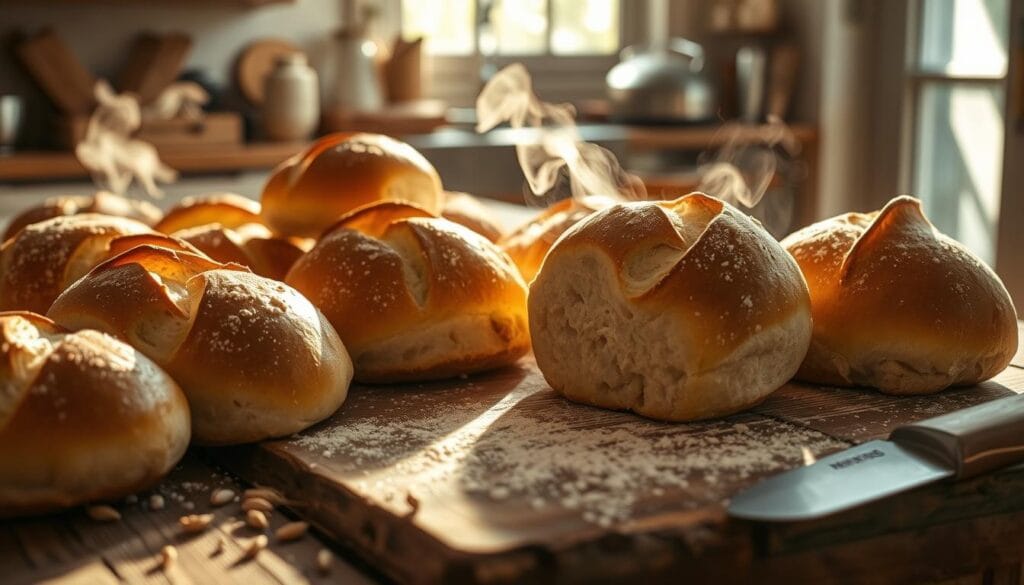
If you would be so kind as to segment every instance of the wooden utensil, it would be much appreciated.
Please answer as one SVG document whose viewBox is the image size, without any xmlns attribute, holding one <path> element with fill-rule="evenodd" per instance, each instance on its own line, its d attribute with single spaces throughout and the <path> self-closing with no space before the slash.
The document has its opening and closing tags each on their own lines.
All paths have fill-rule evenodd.
<svg viewBox="0 0 1024 585">
<path fill-rule="evenodd" d="M 144 34 L 137 37 L 130 52 L 129 60 L 121 70 L 118 79 L 118 86 L 121 91 L 130 91 L 137 94 L 143 106 L 156 99 L 164 89 L 177 79 L 185 65 L 193 43 L 188 35 L 177 33 L 170 33 L 165 35 Z"/>
<path fill-rule="evenodd" d="M 279 57 L 303 52 L 298 47 L 287 41 L 280 39 L 263 39 L 254 42 L 247 46 L 240 54 L 235 67 L 235 74 L 237 86 L 245 99 L 253 106 L 261 106 L 264 100 L 264 80 L 274 67 L 276 62 Z"/>
<path fill-rule="evenodd" d="M 47 28 L 17 46 L 16 51 L 20 59 L 32 77 L 58 109 L 68 114 L 88 114 L 96 104 L 93 91 L 96 80 L 95 76 L 83 66 L 70 49 L 54 30 Z"/>
</svg>

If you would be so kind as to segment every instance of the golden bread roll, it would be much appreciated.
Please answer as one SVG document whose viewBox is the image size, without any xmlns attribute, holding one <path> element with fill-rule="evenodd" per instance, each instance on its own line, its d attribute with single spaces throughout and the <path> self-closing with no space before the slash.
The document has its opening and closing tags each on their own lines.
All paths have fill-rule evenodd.
<svg viewBox="0 0 1024 585">
<path fill-rule="evenodd" d="M 410 202 L 436 214 L 442 210 L 444 193 L 437 172 L 427 159 L 410 145 L 383 135 L 363 133 L 336 133 L 321 138 L 306 150 L 285 161 L 274 170 L 262 193 L 262 216 L 267 226 L 280 234 L 304 237 L 318 237 L 342 215 L 361 206 L 387 200 Z"/>
<path fill-rule="evenodd" d="M 510 259 L 481 235 L 411 205 L 388 202 L 362 208 L 341 219 L 291 270 L 285 280 L 308 297 L 338 329 L 354 360 L 357 381 L 373 382 L 438 379 L 511 364 L 529 350 L 524 285 Z"/>
<path fill-rule="evenodd" d="M 248 267 L 258 275 L 277 280 L 283 280 L 288 271 L 298 258 L 311 248 L 315 241 L 307 239 L 275 236 L 267 227 L 257 223 L 248 223 L 233 229 L 216 224 L 209 224 L 174 232 L 174 236 L 194 246 L 213 259 L 223 263 L 235 263 Z"/>
<path fill-rule="evenodd" d="M 759 224 L 724 202 L 697 192 L 672 201 L 617 204 L 590 216 L 569 230 L 552 248 L 529 290 L 530 330 L 538 366 L 553 389 L 571 400 L 608 408 L 631 411 L 659 420 L 684 421 L 732 414 L 760 402 L 792 377 L 805 355 L 812 334 L 808 290 L 795 262 Z"/>
<path fill-rule="evenodd" d="M 52 305 L 48 316 L 69 329 L 96 328 L 127 341 L 163 367 L 182 387 L 191 405 L 194 440 L 207 444 L 236 444 L 287 435 L 301 430 L 331 415 L 344 401 L 352 374 L 352 364 L 337 333 L 313 305 L 291 287 L 251 273 L 238 266 L 220 264 L 198 255 L 152 246 L 138 246 L 103 263 L 64 292 Z"/>
<path fill-rule="evenodd" d="M 511 257 L 518 267 L 525 281 L 529 282 L 535 277 L 549 249 L 564 232 L 581 220 L 597 210 L 604 209 L 615 202 L 611 199 L 598 196 L 589 196 L 581 199 L 572 198 L 559 201 L 538 214 L 535 218 L 517 228 L 499 241 L 499 246 Z"/>
<path fill-rule="evenodd" d="M 14 218 L 8 226 L 3 236 L 4 242 L 26 226 L 55 217 L 91 213 L 134 219 L 150 226 L 155 224 L 160 220 L 162 215 L 159 209 L 149 202 L 126 198 L 102 190 L 90 196 L 61 196 L 49 198 L 39 205 L 26 210 Z"/>
<path fill-rule="evenodd" d="M 83 214 L 58 217 L 28 225 L 0 247 L 0 310 L 22 310 L 45 313 L 55 298 L 67 287 L 109 256 L 109 248 L 112 241 L 126 235 L 153 233 L 148 226 L 135 220 L 95 214 Z"/>
<path fill-rule="evenodd" d="M 809 226 L 783 239 L 783 246 L 796 258 L 806 278 L 811 296 L 814 327 L 811 347 L 796 377 L 812 382 L 842 386 L 867 385 L 891 394 L 927 394 L 955 385 L 973 384 L 994 376 L 1008 365 L 1018 347 L 1016 316 L 1010 297 L 998 276 L 967 248 L 941 233 L 924 217 L 919 200 L 902 195 L 889 202 L 881 211 L 866 214 L 848 213 Z"/>
<path fill-rule="evenodd" d="M 124 343 L 97 331 L 66 332 L 48 319 L 32 313 L 0 312 L 0 495 L 0 517 L 47 512 L 94 501 L 112 501 L 153 486 L 181 459 L 188 445 L 190 436 L 189 408 L 184 395 L 172 379 L 146 357 Z"/>
<path fill-rule="evenodd" d="M 162 220 L 155 225 L 155 230 L 168 234 L 182 230 L 210 224 L 218 224 L 227 228 L 234 228 L 251 223 L 261 223 L 259 203 L 243 196 L 231 193 L 217 193 L 184 198 L 180 203 L 168 210 Z"/>
<path fill-rule="evenodd" d="M 503 230 L 491 213 L 477 198 L 467 193 L 446 191 L 445 196 L 445 201 L 441 216 L 449 220 L 464 226 L 485 237 L 492 242 L 498 242 L 503 236 Z"/>
</svg>

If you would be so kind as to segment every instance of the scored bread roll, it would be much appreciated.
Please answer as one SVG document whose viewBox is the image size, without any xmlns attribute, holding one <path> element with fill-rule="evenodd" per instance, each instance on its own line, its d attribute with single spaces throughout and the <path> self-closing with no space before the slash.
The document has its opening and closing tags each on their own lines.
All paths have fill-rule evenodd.
<svg viewBox="0 0 1024 585">
<path fill-rule="evenodd" d="M 181 385 L 191 405 L 194 440 L 206 444 L 235 444 L 282 436 L 301 430 L 331 415 L 344 401 L 352 374 L 352 364 L 338 334 L 310 302 L 289 286 L 251 273 L 238 266 L 220 264 L 199 255 L 153 246 L 138 246 L 101 264 L 65 291 L 52 305 L 48 316 L 69 329 L 94 328 L 124 339 L 163 367 Z"/>
<path fill-rule="evenodd" d="M 804 356 L 812 334 L 808 290 L 795 262 L 762 227 L 730 205 L 697 192 L 672 201 L 618 204 L 593 214 L 569 230 L 550 251 L 529 292 L 530 329 L 537 364 L 553 389 L 571 400 L 670 421 L 686 421 L 730 414 L 758 403 L 792 377 Z"/>
<path fill-rule="evenodd" d="M 276 236 L 262 222 L 259 203 L 239 195 L 228 193 L 210 195 L 187 198 L 171 210 L 155 228 L 189 243 L 211 258 L 223 263 L 236 263 L 247 267 L 259 275 L 281 281 L 295 260 L 313 246 L 313 240 Z"/>
<path fill-rule="evenodd" d="M 251 223 L 261 223 L 259 202 L 233 193 L 214 193 L 184 198 L 180 203 L 171 208 L 155 226 L 155 230 L 168 234 L 182 230 L 210 224 L 217 224 L 227 228 L 234 228 Z"/>
<path fill-rule="evenodd" d="M 316 246 L 296 263 L 285 280 L 308 297 L 337 328 L 352 356 L 358 381 L 373 382 L 439 379 L 511 364 L 529 350 L 524 284 L 509 258 L 482 236 L 412 205 L 387 202 L 365 207 L 344 217 L 319 240 Z"/>
<path fill-rule="evenodd" d="M 444 207 L 441 213 L 442 217 L 468 228 L 485 237 L 492 242 L 496 242 L 502 238 L 503 230 L 493 216 L 477 198 L 467 193 L 446 191 Z"/>
<path fill-rule="evenodd" d="M 275 231 L 285 235 L 316 238 L 342 215 L 361 206 L 387 200 L 411 202 L 435 214 L 442 210 L 444 194 L 439 176 L 433 166 L 412 146 L 383 135 L 363 133 L 336 133 L 321 138 L 306 150 L 285 161 L 274 170 L 262 193 L 262 215 L 266 224 Z"/>
<path fill-rule="evenodd" d="M 612 199 L 599 196 L 589 196 L 581 198 L 572 198 L 559 201 L 541 212 L 534 218 L 514 230 L 498 242 L 499 246 L 511 257 L 518 267 L 525 281 L 530 282 L 536 275 L 548 251 L 558 238 L 568 229 L 587 216 L 614 203 Z"/>
<path fill-rule="evenodd" d="M 128 235 L 153 233 L 148 226 L 135 220 L 95 214 L 82 214 L 58 217 L 28 225 L 0 247 L 0 310 L 23 310 L 44 313 L 59 293 L 109 256 L 109 247 L 113 240 Z"/>
<path fill-rule="evenodd" d="M 146 357 L 124 343 L 97 331 L 66 332 L 48 319 L 32 313 L 0 313 L 0 493 L 0 517 L 48 512 L 94 501 L 111 501 L 153 486 L 181 459 L 190 441 L 190 421 L 187 400 L 173 380 Z"/>
<path fill-rule="evenodd" d="M 104 191 L 100 191 L 90 196 L 59 196 L 46 199 L 43 203 L 25 210 L 10 222 L 3 236 L 4 241 L 13 236 L 25 226 L 56 217 L 91 213 L 133 219 L 151 226 L 157 223 L 162 215 L 159 209 L 149 202 L 127 198 Z"/>
<path fill-rule="evenodd" d="M 973 384 L 994 376 L 1008 365 L 1018 347 L 1016 316 L 1009 294 L 996 274 L 963 245 L 939 232 L 925 217 L 918 200 L 903 195 L 890 201 L 881 211 L 866 214 L 848 213 L 809 226 L 783 239 L 783 245 L 796 258 L 806 278 L 811 294 L 814 329 L 811 347 L 796 377 L 807 381 L 842 386 L 865 385 L 893 394 L 926 394 L 954 385 Z"/>
</svg>

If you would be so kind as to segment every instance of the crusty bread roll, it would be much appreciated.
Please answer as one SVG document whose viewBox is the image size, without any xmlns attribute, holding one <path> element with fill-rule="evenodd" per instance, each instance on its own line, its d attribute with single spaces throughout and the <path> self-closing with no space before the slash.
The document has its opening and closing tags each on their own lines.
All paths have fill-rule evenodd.
<svg viewBox="0 0 1024 585">
<path fill-rule="evenodd" d="M 156 225 L 156 229 L 187 242 L 211 258 L 222 263 L 235 263 L 249 268 L 257 274 L 281 281 L 296 259 L 310 249 L 314 243 L 312 239 L 286 237 L 273 234 L 262 222 L 259 203 L 239 195 L 228 193 L 214 194 L 187 198 L 168 212 L 163 221 Z"/>
<path fill-rule="evenodd" d="M 189 404 L 175 382 L 151 361 L 131 347 L 107 335 L 89 329 L 70 334 L 42 316 L 30 313 L 0 313 L 0 504 L 0 517 L 53 511 L 92 501 L 113 500 L 152 486 L 182 458 L 190 439 Z"/>
<path fill-rule="evenodd" d="M 329 323 L 302 295 L 282 283 L 254 275 L 240 267 L 218 263 L 198 255 L 152 246 L 138 246 L 100 265 L 69 288 L 52 305 L 48 316 L 69 329 L 94 328 L 124 339 L 162 366 L 181 385 L 191 404 L 194 440 L 207 444 L 231 444 L 248 442 L 295 433 L 329 416 L 343 403 L 352 374 L 352 364 L 342 343 Z"/>
<path fill-rule="evenodd" d="M 850 213 L 819 222 L 790 235 L 782 243 L 798 262 L 810 288 L 814 326 L 811 347 L 797 377 L 806 381 L 842 386 L 869 385 L 890 394 L 922 394 L 935 392 L 952 385 L 973 384 L 996 375 L 1010 363 L 1018 343 L 1016 318 L 1012 301 L 997 275 L 964 246 L 937 231 L 923 214 L 918 200 L 904 196 L 892 200 L 880 211 L 866 214 Z"/>
<path fill-rule="evenodd" d="M 134 219 L 150 226 L 157 223 L 162 215 L 159 209 L 149 202 L 125 198 L 102 190 L 90 196 L 60 196 L 47 199 L 40 205 L 29 208 L 14 218 L 9 224 L 3 236 L 4 242 L 26 226 L 55 217 L 91 213 Z"/>
<path fill-rule="evenodd" d="M 408 204 L 385 202 L 362 208 L 342 218 L 291 270 L 285 280 L 318 306 L 339 331 L 351 353 L 358 381 L 373 382 L 438 379 L 510 364 L 529 350 L 524 284 L 509 258 L 481 235 Z"/>
<path fill-rule="evenodd" d="M 504 231 L 492 215 L 477 198 L 467 193 L 446 191 L 445 196 L 445 202 L 441 214 L 444 218 L 464 226 L 494 242 L 499 241 L 503 236 Z"/>
<path fill-rule="evenodd" d="M 155 225 L 155 230 L 168 234 L 209 224 L 217 224 L 227 228 L 234 228 L 251 223 L 261 223 L 259 203 L 246 197 L 232 193 L 215 193 L 184 198 L 181 202 L 167 211 L 162 220 Z"/>
<path fill-rule="evenodd" d="M 99 263 L 109 257 L 109 247 L 112 241 L 125 235 L 153 233 L 148 226 L 135 220 L 95 214 L 83 214 L 58 217 L 28 225 L 0 247 L 0 310 L 23 310 L 44 313 L 59 293 Z"/>
<path fill-rule="evenodd" d="M 738 210 L 716 199 L 697 193 L 673 201 L 618 204 L 592 215 L 571 228 L 552 248 L 529 291 L 530 328 L 537 364 L 554 390 L 570 399 L 607 408 L 628 410 L 660 420 L 683 421 L 726 415 L 757 404 L 792 377 L 806 353 L 811 333 L 810 303 L 807 288 L 795 262 L 763 228 Z"/>
<path fill-rule="evenodd" d="M 276 168 L 264 188 L 262 196 L 262 217 L 271 229 L 285 235 L 316 238 L 342 215 L 361 206 L 384 200 L 395 200 L 413 203 L 435 214 L 441 212 L 444 194 L 439 176 L 431 164 L 410 145 L 382 135 L 362 133 L 338 133 L 323 137 L 305 151 L 289 159 Z"/>
<path fill-rule="evenodd" d="M 589 196 L 584 198 L 572 198 L 559 201 L 538 214 L 535 218 L 517 228 L 499 241 L 499 246 L 511 257 L 518 267 L 525 281 L 529 282 L 535 277 L 549 249 L 564 232 L 581 220 L 597 210 L 604 209 L 615 202 L 611 199 L 598 196 Z"/>
</svg>

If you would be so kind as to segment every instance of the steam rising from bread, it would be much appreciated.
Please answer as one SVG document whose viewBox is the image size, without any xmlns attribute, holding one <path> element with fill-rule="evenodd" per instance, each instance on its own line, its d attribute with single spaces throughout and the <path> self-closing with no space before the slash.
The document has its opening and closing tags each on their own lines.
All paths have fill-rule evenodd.
<svg viewBox="0 0 1024 585">
<path fill-rule="evenodd" d="M 779 160 L 774 147 L 781 146 L 788 154 L 796 154 L 799 150 L 799 145 L 789 128 L 778 118 L 772 117 L 765 126 L 754 127 L 758 135 L 756 141 L 739 141 L 741 134 L 752 127 L 741 124 L 726 124 L 718 131 L 727 137 L 724 144 L 710 162 L 706 162 L 700 166 L 701 179 L 698 190 L 715 196 L 732 204 L 752 208 L 758 205 L 769 187 L 777 169 Z"/>
<path fill-rule="evenodd" d="M 476 106 L 478 121 L 476 129 L 481 133 L 488 131 L 505 122 L 516 128 L 536 128 L 541 137 L 535 142 L 517 144 L 516 149 L 519 163 L 534 195 L 542 196 L 554 188 L 563 169 L 568 173 L 572 196 L 578 198 L 588 195 L 601 195 L 625 199 L 644 199 L 646 194 L 643 184 L 638 178 L 625 172 L 611 152 L 597 145 L 584 142 L 579 135 L 575 122 L 575 110 L 571 104 L 554 104 L 543 102 L 534 94 L 530 75 L 522 64 L 516 63 L 503 68 L 486 84 L 477 99 Z"/>
</svg>

